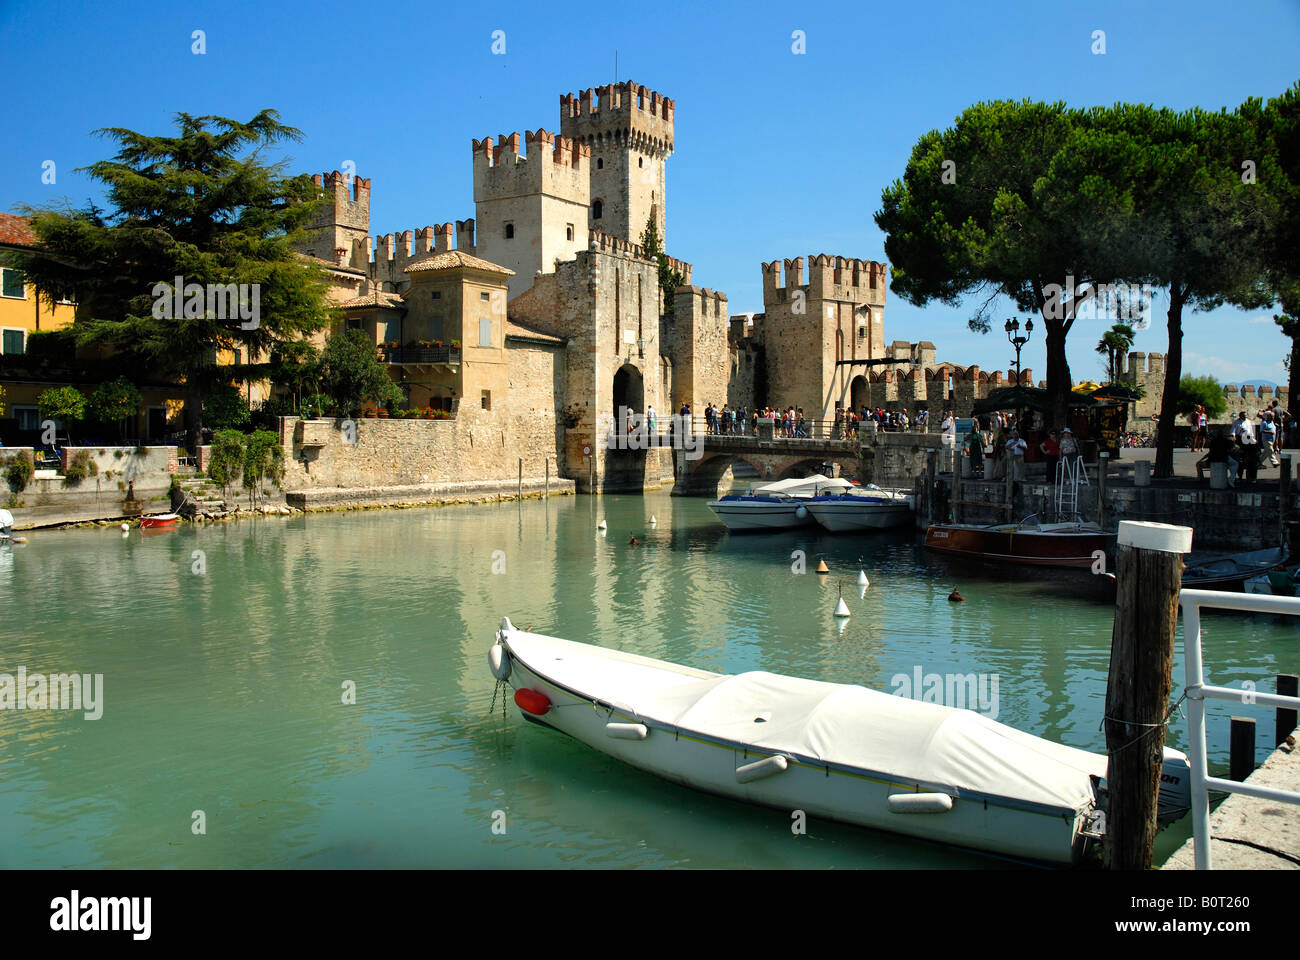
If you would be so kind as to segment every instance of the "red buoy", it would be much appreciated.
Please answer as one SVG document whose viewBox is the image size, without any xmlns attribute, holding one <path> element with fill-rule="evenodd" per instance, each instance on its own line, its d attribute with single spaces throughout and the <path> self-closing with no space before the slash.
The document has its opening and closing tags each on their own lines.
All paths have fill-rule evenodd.
<svg viewBox="0 0 1300 960">
<path fill-rule="evenodd" d="M 515 691 L 514 700 L 521 710 L 537 716 L 545 715 L 551 707 L 551 702 L 544 694 L 528 689 L 521 688 Z"/>
</svg>

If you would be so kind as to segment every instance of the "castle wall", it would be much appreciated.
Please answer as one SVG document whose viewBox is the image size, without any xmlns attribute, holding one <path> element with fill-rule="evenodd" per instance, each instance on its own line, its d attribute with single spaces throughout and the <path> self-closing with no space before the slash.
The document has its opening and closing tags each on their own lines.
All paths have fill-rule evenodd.
<svg viewBox="0 0 1300 960">
<path fill-rule="evenodd" d="M 674 312 L 664 318 L 664 353 L 673 358 L 670 406 L 673 411 L 679 410 L 682 403 L 689 403 L 693 412 L 701 412 L 710 401 L 719 407 L 728 402 L 730 360 L 729 356 L 727 299 L 724 294 L 693 286 L 682 286 L 675 289 Z"/>
</svg>

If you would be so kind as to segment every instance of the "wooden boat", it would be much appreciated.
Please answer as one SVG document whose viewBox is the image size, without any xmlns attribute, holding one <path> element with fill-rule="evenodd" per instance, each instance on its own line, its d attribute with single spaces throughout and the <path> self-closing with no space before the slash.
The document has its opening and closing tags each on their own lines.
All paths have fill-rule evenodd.
<svg viewBox="0 0 1300 960">
<path fill-rule="evenodd" d="M 817 523 L 831 532 L 861 531 L 888 528 L 908 522 L 913 515 L 913 498 L 903 493 L 883 490 L 872 485 L 867 487 L 854 487 L 839 494 L 813 497 L 805 506 Z"/>
<path fill-rule="evenodd" d="M 806 478 L 793 478 L 756 487 L 744 494 L 724 496 L 707 504 L 711 511 L 733 531 L 779 530 L 808 525 L 815 522 L 808 510 L 808 504 L 814 497 L 827 490 L 840 491 L 853 486 L 846 480 L 816 475 Z"/>
<path fill-rule="evenodd" d="M 976 713 L 882 693 L 858 686 L 791 678 L 764 672 L 722 675 L 608 649 L 522 631 L 503 618 L 488 659 L 495 679 L 515 687 L 514 700 L 526 720 L 560 731 L 630 765 L 693 788 L 739 800 L 986 851 L 1060 863 L 1071 863 L 1104 828 L 1106 757 L 1038 738 Z M 1189 808 L 1190 788 L 1186 756 L 1166 749 L 1160 800 L 1164 820 L 1174 819 Z"/>
<path fill-rule="evenodd" d="M 1209 589 L 1240 588 L 1250 578 L 1265 575 L 1270 571 L 1282 569 L 1289 558 L 1282 548 L 1270 548 L 1190 562 L 1185 565 L 1181 582 L 1184 588 Z"/>
<path fill-rule="evenodd" d="M 143 517 L 140 524 L 142 529 L 160 529 L 169 527 L 174 525 L 179 521 L 180 515 L 173 513 L 169 513 Z"/>
<path fill-rule="evenodd" d="M 1251 577 L 1244 581 L 1243 588 L 1246 593 L 1279 596 L 1300 596 L 1300 566 L 1287 568 L 1271 569 L 1264 573 Z"/>
<path fill-rule="evenodd" d="M 1102 531 L 1096 524 L 1077 519 L 1071 522 L 1040 524 L 1035 516 L 1019 522 L 987 525 L 961 524 L 934 524 L 927 528 L 925 547 L 936 551 L 995 561 L 1052 566 L 1088 568 L 1095 564 L 1097 552 L 1108 553 L 1114 546 L 1115 534 Z"/>
</svg>

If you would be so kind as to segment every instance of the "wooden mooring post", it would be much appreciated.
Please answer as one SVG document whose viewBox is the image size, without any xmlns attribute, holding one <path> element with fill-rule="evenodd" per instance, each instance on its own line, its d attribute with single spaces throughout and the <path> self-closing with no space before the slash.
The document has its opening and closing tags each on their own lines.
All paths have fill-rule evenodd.
<svg viewBox="0 0 1300 960">
<path fill-rule="evenodd" d="M 1291 493 L 1290 494 L 1292 460 L 1290 456 L 1281 456 L 1280 460 L 1279 477 L 1279 544 L 1285 552 L 1288 547 L 1287 521 L 1289 517 Z"/>
<path fill-rule="evenodd" d="M 1275 745 L 1282 745 L 1288 736 L 1300 725 L 1300 720 L 1297 710 L 1279 707 L 1275 712 Z M 1276 693 L 1281 696 L 1300 697 L 1300 675 L 1292 674 L 1278 674 L 1276 678 Z"/>
<path fill-rule="evenodd" d="M 1104 514 L 1109 458 L 1109 452 L 1101 451 L 1098 457 L 1098 497 L 1097 520 L 1098 527 L 1104 529 Z"/>
<path fill-rule="evenodd" d="M 1254 718 L 1230 717 L 1230 746 L 1229 779 L 1240 782 L 1246 780 L 1255 769 L 1256 741 L 1256 722 Z"/>
<path fill-rule="evenodd" d="M 1183 562 L 1182 555 L 1191 551 L 1192 528 L 1155 523 L 1122 521 L 1117 538 L 1117 593 L 1104 720 L 1108 752 L 1108 801 L 1104 859 L 1107 870 L 1150 869 L 1157 826 L 1157 801 L 1165 737 L 1165 717 L 1168 707 Z"/>
<path fill-rule="evenodd" d="M 927 459 L 926 478 L 927 482 L 926 493 L 926 520 L 927 526 L 934 523 L 936 519 L 935 501 L 936 497 L 936 482 L 938 455 L 938 450 L 932 448 L 927 453 Z"/>
</svg>

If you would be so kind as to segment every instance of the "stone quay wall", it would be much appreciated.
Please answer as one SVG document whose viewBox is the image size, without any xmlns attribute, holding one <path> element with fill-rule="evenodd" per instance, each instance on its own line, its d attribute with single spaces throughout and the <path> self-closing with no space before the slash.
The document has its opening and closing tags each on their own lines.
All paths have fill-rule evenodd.
<svg viewBox="0 0 1300 960">
<path fill-rule="evenodd" d="M 24 490 L 14 494 L 25 508 L 56 506 L 79 506 L 122 501 L 133 484 L 137 500 L 165 499 L 173 473 L 177 472 L 177 448 L 169 446 L 133 447 L 127 446 L 102 447 L 64 447 L 61 452 L 61 462 L 57 472 L 38 470 Z M 94 474 L 75 481 L 66 475 L 71 464 L 84 453 L 88 467 L 93 464 Z M 21 452 L 33 454 L 33 447 L 8 447 L 0 449 L 0 471 Z M 11 491 L 5 483 L 0 489 L 6 500 Z"/>
</svg>

